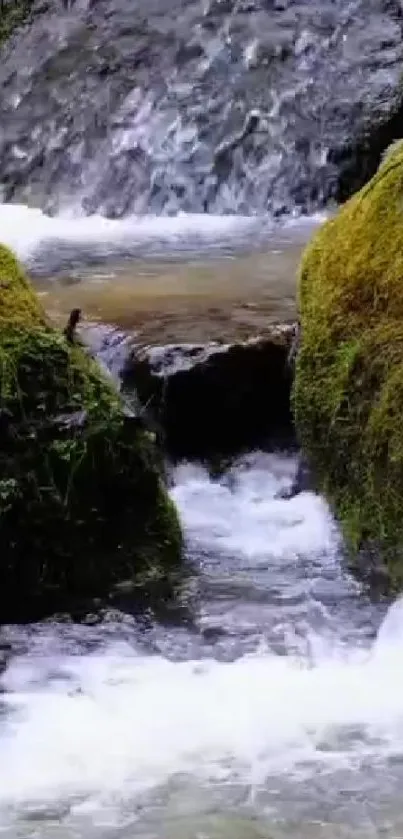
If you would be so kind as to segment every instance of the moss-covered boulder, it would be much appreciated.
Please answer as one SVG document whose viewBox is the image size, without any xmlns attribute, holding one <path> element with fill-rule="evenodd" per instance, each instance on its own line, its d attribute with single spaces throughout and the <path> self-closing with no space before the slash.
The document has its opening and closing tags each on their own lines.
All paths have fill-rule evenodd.
<svg viewBox="0 0 403 839">
<path fill-rule="evenodd" d="M 321 487 L 332 503 L 355 555 L 360 552 L 369 557 L 379 552 L 386 563 L 391 584 L 400 587 L 403 583 L 403 145 L 399 143 L 390 150 L 375 177 L 341 209 L 336 217 L 325 224 L 314 237 L 303 256 L 299 281 L 299 306 L 301 322 L 301 345 L 297 361 L 293 400 L 296 423 L 302 444 L 311 458 Z"/>
<path fill-rule="evenodd" d="M 0 617 L 13 611 L 13 604 L 45 599 L 47 608 L 108 591 L 115 583 L 172 566 L 180 557 L 181 537 L 176 512 L 166 492 L 158 466 L 154 444 L 150 434 L 124 409 L 112 382 L 102 374 L 97 364 L 81 346 L 68 343 L 64 336 L 49 324 L 34 292 L 12 254 L 0 245 Z"/>
</svg>

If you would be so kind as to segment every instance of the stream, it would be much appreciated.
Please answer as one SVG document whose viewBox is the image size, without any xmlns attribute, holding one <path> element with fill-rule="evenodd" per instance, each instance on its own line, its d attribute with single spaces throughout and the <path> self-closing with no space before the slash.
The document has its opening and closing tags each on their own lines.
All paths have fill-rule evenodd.
<svg viewBox="0 0 403 839">
<path fill-rule="evenodd" d="M 60 327 L 73 307 L 81 307 L 84 321 L 113 325 L 147 344 L 243 339 L 261 333 L 269 323 L 296 319 L 296 274 L 302 248 L 315 228 L 375 172 L 385 147 L 403 133 L 401 80 L 403 15 L 399 0 L 33 0 L 27 20 L 0 48 L 0 241 L 14 250 L 32 278 L 46 308 Z M 200 464 L 184 462 L 170 468 L 170 492 L 180 514 L 186 542 L 186 567 L 180 601 L 188 607 L 169 618 L 108 607 L 77 622 L 58 615 L 36 624 L 0 627 L 0 839 L 398 839 L 403 836 L 403 601 L 377 598 L 349 573 L 341 536 L 324 499 L 312 491 L 290 492 L 299 465 L 296 453 L 253 451 L 235 461 L 217 478 Z M 116 372 L 122 359 L 104 358 Z"/>
<path fill-rule="evenodd" d="M 108 609 L 77 624 L 65 618 L 28 626 L 6 626 L 1 628 L 0 725 L 0 836 L 6 839 L 264 839 L 282 837 L 398 837 L 403 829 L 401 794 L 403 779 L 403 604 L 373 601 L 347 570 L 340 534 L 323 499 L 308 491 L 289 497 L 298 466 L 295 454 L 255 451 L 233 463 L 221 477 L 212 478 L 201 465 L 180 462 L 170 476 L 171 493 L 183 521 L 188 569 L 183 595 L 192 612 L 192 620 L 169 620 Z M 186 322 L 187 337 L 210 338 L 212 318 L 207 299 L 226 307 L 220 334 L 233 334 L 235 298 L 255 302 L 256 317 L 266 296 L 277 319 L 295 298 L 295 270 L 300 249 L 319 219 L 283 227 L 262 238 L 238 239 L 243 220 L 170 221 L 133 225 L 138 236 L 128 236 L 127 222 L 51 219 L 34 209 L 2 206 L 4 237 L 32 272 L 46 306 L 63 311 L 63 292 L 72 288 L 76 298 L 124 282 L 127 312 L 135 312 L 139 295 L 147 295 L 143 320 L 154 323 L 156 301 L 162 296 L 176 313 L 174 331 Z M 186 318 L 176 301 L 192 298 L 192 288 L 201 294 L 204 322 L 190 306 Z M 204 247 L 189 255 L 192 228 L 204 235 Z M 163 228 L 166 242 L 158 257 L 149 253 Z M 85 258 L 92 244 L 87 230 L 92 229 L 96 266 Z M 108 298 L 101 313 L 106 323 L 111 302 Z M 63 256 L 73 254 L 70 272 Z M 160 311 L 160 341 L 165 338 Z"/>
<path fill-rule="evenodd" d="M 402 688 L 403 604 L 374 604 L 344 568 L 339 533 L 322 498 L 308 491 L 287 500 L 282 497 L 295 475 L 296 461 L 292 456 L 256 452 L 239 460 L 219 479 L 212 480 L 203 467 L 183 462 L 174 469 L 172 491 L 185 528 L 193 594 L 198 604 L 196 621 L 192 628 L 141 621 L 118 612 L 106 612 L 100 623 L 47 622 L 29 627 L 4 627 L 1 635 L 6 664 L 1 677 L 0 772 L 0 835 L 11 839 L 141 839 L 250 839 L 254 837 L 398 837 L 402 828 L 403 736 Z"/>
</svg>

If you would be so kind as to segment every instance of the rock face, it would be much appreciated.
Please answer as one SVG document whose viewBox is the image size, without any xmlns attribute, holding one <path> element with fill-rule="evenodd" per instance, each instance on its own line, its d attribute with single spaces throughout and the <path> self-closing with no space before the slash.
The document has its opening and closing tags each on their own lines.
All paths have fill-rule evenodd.
<svg viewBox="0 0 403 839">
<path fill-rule="evenodd" d="M 140 400 L 162 434 L 165 448 L 174 457 L 208 457 L 235 453 L 243 449 L 270 443 L 274 445 L 290 444 L 294 439 L 290 402 L 292 373 L 287 357 L 292 335 L 292 327 L 274 327 L 268 337 L 232 344 L 183 345 L 179 346 L 135 348 L 130 355 L 123 371 L 123 386 L 127 393 L 135 387 Z"/>
<path fill-rule="evenodd" d="M 352 548 L 370 559 L 380 553 L 387 567 L 391 584 L 401 587 L 403 583 L 403 433 L 402 424 L 403 398 L 403 145 L 399 143 L 390 149 L 378 172 L 368 185 L 345 205 L 334 220 L 329 221 L 316 235 L 304 255 L 300 274 L 299 297 L 302 337 L 297 361 L 294 400 L 296 424 L 302 443 L 312 460 L 321 486 L 333 504 Z"/>
<path fill-rule="evenodd" d="M 79 344 L 71 344 L 48 323 L 33 291 L 11 253 L 0 247 L 0 620 L 14 618 L 23 601 L 28 613 L 30 603 L 41 602 L 45 611 L 71 604 L 76 599 L 105 593 L 117 582 L 171 567 L 180 558 L 181 536 L 177 516 L 164 488 L 150 436 L 134 416 L 123 410 L 121 401 L 112 384 Z"/>
<path fill-rule="evenodd" d="M 310 212 L 330 199 L 343 199 L 375 172 L 383 147 L 400 134 L 403 108 L 401 83 L 402 10 L 400 0 L 152 0 L 33 0 L 28 24 L 15 33 L 2 50 L 0 62 L 0 186 L 3 200 L 27 203 L 53 212 L 70 205 L 116 217 L 134 213 L 223 212 L 280 214 L 297 208 Z M 25 0 L 8 0 L 7 7 L 23 8 Z"/>
</svg>

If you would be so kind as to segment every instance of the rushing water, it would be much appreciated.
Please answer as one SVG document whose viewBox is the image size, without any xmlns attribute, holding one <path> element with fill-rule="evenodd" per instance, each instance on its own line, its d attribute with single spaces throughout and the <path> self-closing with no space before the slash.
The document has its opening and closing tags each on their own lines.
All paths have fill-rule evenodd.
<svg viewBox="0 0 403 839">
<path fill-rule="evenodd" d="M 98 624 L 92 615 L 84 624 L 50 621 L 27 627 L 2 627 L 0 635 L 2 657 L 0 723 L 0 835 L 8 839 L 262 839 L 282 837 L 398 837 L 403 823 L 403 679 L 402 672 L 403 606 L 373 602 L 346 570 L 339 533 L 322 498 L 308 491 L 289 498 L 297 462 L 289 455 L 255 453 L 235 464 L 223 477 L 212 479 L 202 467 L 184 463 L 174 469 L 171 492 L 184 524 L 190 573 L 183 594 L 194 619 L 166 626 L 154 619 L 107 612 Z M 194 218 L 120 222 L 49 219 L 39 211 L 2 207 L 4 238 L 27 264 L 48 276 L 55 265 L 63 271 L 66 252 L 88 273 L 86 252 L 107 260 L 126 251 L 131 258 L 139 241 L 152 247 L 162 230 L 172 259 L 187 255 Z M 234 264 L 243 220 L 205 219 L 195 226 L 203 234 L 206 253 L 232 249 Z"/>
<path fill-rule="evenodd" d="M 323 499 L 308 491 L 289 498 L 297 463 L 288 455 L 254 453 L 214 480 L 199 466 L 183 463 L 175 469 L 171 491 L 184 523 L 190 574 L 183 593 L 195 617 L 175 626 L 111 611 L 81 624 L 53 620 L 29 627 L 0 628 L 0 836 L 6 839 L 249 839 L 403 836 L 403 605 L 374 602 L 346 570 L 340 536 Z M 83 1 L 58 5 L 35 0 L 33 24 L 16 34 L 0 54 L 0 200 L 21 202 L 0 204 L 0 236 L 42 283 L 59 274 L 72 282 L 98 282 L 112 264 L 111 283 L 124 276 L 126 288 L 142 275 L 144 288 L 150 281 L 150 260 L 166 262 L 153 284 L 211 296 L 202 337 L 208 335 L 214 307 L 218 330 L 240 330 L 233 302 L 247 306 L 274 292 L 289 314 L 295 258 L 280 256 L 289 241 L 298 248 L 320 218 L 311 215 L 330 200 L 347 194 L 376 168 L 381 151 L 399 129 L 402 12 L 399 0 L 217 0 Z M 184 328 L 182 314 L 172 324 L 156 330 L 171 341 Z M 193 324 L 203 316 L 194 308 L 181 340 L 194 340 Z M 220 270 L 219 258 L 232 258 L 235 269 Z M 225 320 L 217 307 L 218 288 L 225 301 Z M 289 220 L 280 231 L 273 219 L 285 214 Z M 200 259 L 210 260 L 209 272 L 200 271 Z M 312 216 L 295 223 L 301 210 Z"/>
<path fill-rule="evenodd" d="M 0 219 L 1 241 L 13 249 L 35 275 L 49 276 L 53 273 L 67 273 L 71 276 L 74 271 L 82 271 L 85 265 L 96 266 L 118 259 L 129 259 L 136 257 L 177 261 L 203 255 L 210 257 L 215 254 L 233 254 L 267 247 L 268 240 L 275 235 L 280 243 L 285 245 L 305 241 L 312 230 L 326 217 L 320 213 L 305 218 L 289 218 L 286 224 L 279 225 L 265 217 L 222 216 L 183 214 L 175 216 L 130 216 L 122 220 L 110 219 L 98 215 L 86 216 L 73 214 L 65 216 L 51 217 L 38 209 L 22 205 L 0 204 Z"/>
<path fill-rule="evenodd" d="M 211 479 L 203 468 L 190 464 L 179 465 L 174 472 L 172 495 L 179 508 L 186 531 L 197 612 L 194 626 L 138 625 L 135 619 L 116 613 L 106 614 L 101 625 L 47 624 L 25 628 L 5 627 L 1 635 L 7 661 L 0 681 L 3 689 L 0 737 L 0 835 L 14 839 L 102 839 L 248 839 L 272 836 L 399 836 L 403 819 L 403 677 L 402 672 L 403 606 L 397 601 L 384 617 L 387 605 L 372 603 L 344 568 L 338 532 L 323 500 L 309 491 L 286 499 L 297 465 L 291 457 L 256 453 L 235 464 L 221 479 Z"/>
<path fill-rule="evenodd" d="M 402 13 L 400 0 L 146 0 L 53 0 L 34 0 L 32 23 L 16 34 L 0 53 L 0 195 L 3 200 L 33 203 L 54 213 L 67 207 L 117 217 L 138 213 L 175 214 L 181 211 L 194 213 L 283 214 L 297 209 L 311 213 L 331 199 L 349 195 L 377 166 L 381 150 L 401 132 L 401 69 Z"/>
</svg>

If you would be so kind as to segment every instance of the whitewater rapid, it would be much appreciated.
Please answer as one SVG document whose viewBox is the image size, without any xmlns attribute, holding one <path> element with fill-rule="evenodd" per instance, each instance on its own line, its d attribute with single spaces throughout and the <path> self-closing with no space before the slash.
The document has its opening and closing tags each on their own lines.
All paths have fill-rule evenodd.
<svg viewBox="0 0 403 839">
<path fill-rule="evenodd" d="M 186 537 L 190 576 L 185 585 L 194 619 L 189 623 L 163 625 L 155 619 L 143 620 L 111 610 L 82 624 L 50 621 L 27 627 L 2 627 L 0 639 L 0 833 L 6 839 L 259 839 L 284 836 L 321 836 L 397 837 L 403 823 L 403 808 L 400 803 L 403 780 L 403 604 L 399 599 L 388 611 L 386 603 L 374 602 L 347 570 L 340 535 L 324 500 L 311 491 L 289 497 L 298 464 L 290 455 L 256 453 L 242 459 L 216 480 L 201 467 L 184 462 L 173 471 L 171 495 L 180 512 Z M 33 273 L 51 273 L 110 259 L 163 254 L 182 259 L 206 246 L 206 253 L 270 241 L 268 224 L 256 218 L 193 216 L 131 218 L 119 221 L 96 217 L 50 217 L 33 208 L 0 205 L 1 236 Z M 272 245 L 304 237 L 322 219 L 290 220 Z"/>
<path fill-rule="evenodd" d="M 0 825 L 6 837 L 122 837 L 226 837 L 222 821 L 231 818 L 231 837 L 267 836 L 268 825 L 294 818 L 304 823 L 322 819 L 325 825 L 335 820 L 348 826 L 363 818 L 365 795 L 390 812 L 398 807 L 403 771 L 403 601 L 397 601 L 384 618 L 385 607 L 371 602 L 342 564 L 340 537 L 324 500 L 308 491 L 286 499 L 297 467 L 294 457 L 256 454 L 242 460 L 220 479 L 211 479 L 203 468 L 184 463 L 175 469 L 172 493 L 184 523 L 198 606 L 196 628 L 151 626 L 141 630 L 134 619 L 110 612 L 100 625 L 48 624 L 25 628 L 7 627 L 2 636 L 8 660 L 1 678 L 0 755 Z M 253 818 L 266 825 L 262 834 L 250 832 Z M 234 812 L 244 826 L 233 827 Z"/>
<path fill-rule="evenodd" d="M 187 258 L 205 253 L 230 252 L 265 247 L 275 233 L 288 242 L 305 241 L 311 230 L 325 219 L 325 214 L 321 213 L 308 217 L 291 217 L 280 227 L 267 217 L 227 215 L 191 214 L 181 213 L 171 216 L 157 216 L 153 215 L 131 216 L 117 220 L 98 215 L 86 216 L 77 212 L 77 207 L 71 207 L 58 216 L 49 216 L 40 209 L 17 204 L 0 204 L 0 230 L 1 242 L 10 247 L 32 272 L 42 274 L 65 271 L 70 272 L 83 265 L 97 265 L 109 260 L 138 257 L 145 258 Z"/>
</svg>

